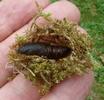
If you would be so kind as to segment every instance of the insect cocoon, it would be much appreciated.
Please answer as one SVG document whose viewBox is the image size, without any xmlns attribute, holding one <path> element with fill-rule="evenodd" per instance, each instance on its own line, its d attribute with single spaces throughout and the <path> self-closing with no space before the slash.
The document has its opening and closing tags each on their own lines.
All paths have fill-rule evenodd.
<svg viewBox="0 0 104 100">
<path fill-rule="evenodd" d="M 53 19 L 49 16 L 43 13 L 44 14 L 40 14 L 40 17 L 43 17 L 48 23 L 49 24 L 43 27 L 40 27 L 34 23 L 32 25 L 30 29 L 31 30 L 27 30 L 25 35 L 21 36 L 17 36 L 16 41 L 10 48 L 10 50 L 9 55 L 8 53 L 10 63 L 14 65 L 15 66 L 14 69 L 15 71 L 23 73 L 26 77 L 28 79 L 32 81 L 35 85 L 39 87 L 39 90 L 40 94 L 44 95 L 55 85 L 59 83 L 66 78 L 70 77 L 75 74 L 78 75 L 82 75 L 90 69 L 92 69 L 92 64 L 90 56 L 90 53 L 92 46 L 91 40 L 89 36 L 87 35 L 80 34 L 80 33 L 77 29 L 77 25 L 73 23 L 66 20 L 67 19 L 59 20 Z"/>
</svg>

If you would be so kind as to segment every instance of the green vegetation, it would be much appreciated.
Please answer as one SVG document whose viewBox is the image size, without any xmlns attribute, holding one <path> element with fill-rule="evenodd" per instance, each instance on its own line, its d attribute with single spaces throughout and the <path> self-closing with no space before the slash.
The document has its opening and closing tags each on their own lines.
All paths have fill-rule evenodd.
<svg viewBox="0 0 104 100">
<path fill-rule="evenodd" d="M 47 14 L 39 12 L 41 13 L 34 18 L 34 22 L 37 17 L 37 16 L 44 17 L 48 22 L 48 26 L 40 27 L 33 23 L 30 29 L 31 30 L 28 30 L 26 35 L 22 36 L 17 36 L 16 42 L 11 48 L 9 55 L 10 63 L 14 65 L 16 70 L 17 71 L 23 73 L 29 79 L 34 82 L 39 86 L 40 84 L 40 90 L 39 88 L 40 94 L 44 95 L 55 85 L 63 80 L 68 77 L 70 77 L 74 74 L 79 75 L 81 75 L 87 71 L 87 70 L 92 69 L 92 63 L 90 57 L 89 58 L 90 53 L 89 53 L 92 47 L 92 42 L 89 37 L 80 33 L 77 29 L 77 28 L 76 24 L 70 22 L 65 19 L 61 20 L 54 20 L 51 18 L 49 13 Z M 63 52 L 65 51 L 61 48 L 55 49 L 56 47 L 55 48 L 56 45 L 60 47 L 60 46 L 65 48 L 66 49 L 67 47 L 67 51 Z M 46 48 L 45 50 L 44 52 L 44 48 Z M 50 47 L 51 45 L 52 49 Z M 32 49 L 31 47 L 32 45 Z M 47 53 L 46 51 L 47 49 Z M 33 53 L 34 51 L 34 55 Z M 53 53 L 54 51 L 54 55 Z M 60 55 L 59 53 L 60 51 Z M 48 52 L 48 56 L 47 54 Z"/>
<path fill-rule="evenodd" d="M 94 43 L 94 47 L 96 48 L 96 51 L 91 54 L 94 56 L 94 57 L 97 64 L 97 68 L 95 68 L 95 77 L 96 81 L 93 86 L 93 88 L 91 94 L 88 98 L 88 100 L 104 100 L 104 0 L 70 0 L 72 1 L 78 6 L 81 12 L 81 21 L 80 25 L 85 29 L 86 29 L 93 39 Z M 53 2 L 57 0 L 52 0 Z"/>
</svg>

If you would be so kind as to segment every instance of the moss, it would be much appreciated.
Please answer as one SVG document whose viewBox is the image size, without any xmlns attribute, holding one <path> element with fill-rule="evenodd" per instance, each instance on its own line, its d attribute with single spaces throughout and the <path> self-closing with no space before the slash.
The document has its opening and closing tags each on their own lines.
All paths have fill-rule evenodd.
<svg viewBox="0 0 104 100">
<path fill-rule="evenodd" d="M 70 77 L 75 74 L 78 75 L 82 75 L 90 69 L 92 69 L 92 63 L 89 55 L 92 47 L 90 37 L 81 33 L 77 30 L 77 24 L 75 24 L 66 20 L 67 19 L 60 20 L 52 19 L 50 15 L 51 14 L 40 13 L 38 16 L 42 17 L 46 20 L 47 20 L 48 23 L 49 24 L 42 27 L 40 27 L 34 23 L 32 24 L 30 29 L 26 31 L 26 34 L 22 36 L 17 36 L 15 44 L 12 45 L 8 56 L 9 56 L 9 59 L 10 63 L 14 65 L 15 67 L 14 69 L 18 72 L 19 72 L 23 73 L 26 77 L 38 86 L 39 86 L 39 90 L 42 95 L 46 94 L 53 86 L 59 83 L 66 78 Z M 17 51 L 17 49 L 26 43 L 33 42 L 37 42 L 39 41 L 38 37 L 43 35 L 44 36 L 53 35 L 57 35 L 65 37 L 67 39 L 67 43 L 65 40 L 61 40 L 62 44 L 63 45 L 73 49 L 71 50 L 73 50 L 70 56 L 68 56 L 65 58 L 57 60 L 53 59 L 45 59 L 44 57 L 40 57 L 36 55 L 30 55 L 32 56 L 21 54 L 20 55 Z M 36 20 L 37 17 L 34 19 Z"/>
</svg>

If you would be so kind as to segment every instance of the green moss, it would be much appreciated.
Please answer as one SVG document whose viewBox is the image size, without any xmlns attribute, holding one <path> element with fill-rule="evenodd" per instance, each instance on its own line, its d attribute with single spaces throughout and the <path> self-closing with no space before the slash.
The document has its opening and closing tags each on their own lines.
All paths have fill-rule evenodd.
<svg viewBox="0 0 104 100">
<path fill-rule="evenodd" d="M 34 23 L 32 25 L 30 29 L 26 32 L 27 34 L 23 36 L 19 36 L 16 38 L 16 42 L 15 44 L 11 46 L 11 49 L 9 53 L 9 57 L 10 63 L 17 67 L 14 68 L 19 72 L 23 73 L 28 79 L 36 83 L 36 85 L 40 87 L 40 90 L 39 90 L 42 95 L 46 94 L 53 86 L 59 83 L 66 78 L 70 77 L 75 74 L 80 75 L 82 75 L 90 69 L 92 69 L 92 63 L 89 54 L 92 47 L 90 37 L 85 35 L 81 33 L 77 30 L 77 25 L 64 19 L 60 21 L 61 20 L 52 19 L 50 16 L 50 14 L 46 14 L 40 13 L 40 17 L 42 17 L 46 20 L 47 20 L 48 23 L 49 24 L 42 27 L 40 27 Z M 39 42 L 38 37 L 44 35 L 42 36 L 54 35 L 63 36 L 68 41 L 62 40 L 61 40 L 59 44 L 60 44 L 63 46 L 68 46 L 66 47 L 72 48 L 73 51 L 72 51 L 71 55 L 70 55 L 65 58 L 57 60 L 47 59 L 43 57 L 40 57 L 36 55 L 28 56 L 23 54 L 19 54 L 16 50 L 20 47 L 26 43 L 31 42 Z M 37 18 L 36 16 L 35 20 Z M 50 44 L 51 46 L 51 43 Z"/>
</svg>

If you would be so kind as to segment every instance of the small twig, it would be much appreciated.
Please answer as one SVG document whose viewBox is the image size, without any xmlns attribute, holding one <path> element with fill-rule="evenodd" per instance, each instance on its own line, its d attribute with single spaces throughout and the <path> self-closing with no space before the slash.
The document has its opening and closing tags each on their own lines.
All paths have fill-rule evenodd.
<svg viewBox="0 0 104 100">
<path fill-rule="evenodd" d="M 26 69 L 35 77 L 35 75 L 32 70 L 31 70 L 22 64 L 21 65 Z"/>
<path fill-rule="evenodd" d="M 40 75 L 45 82 L 50 85 L 51 84 L 45 77 L 41 71 Z"/>
</svg>

